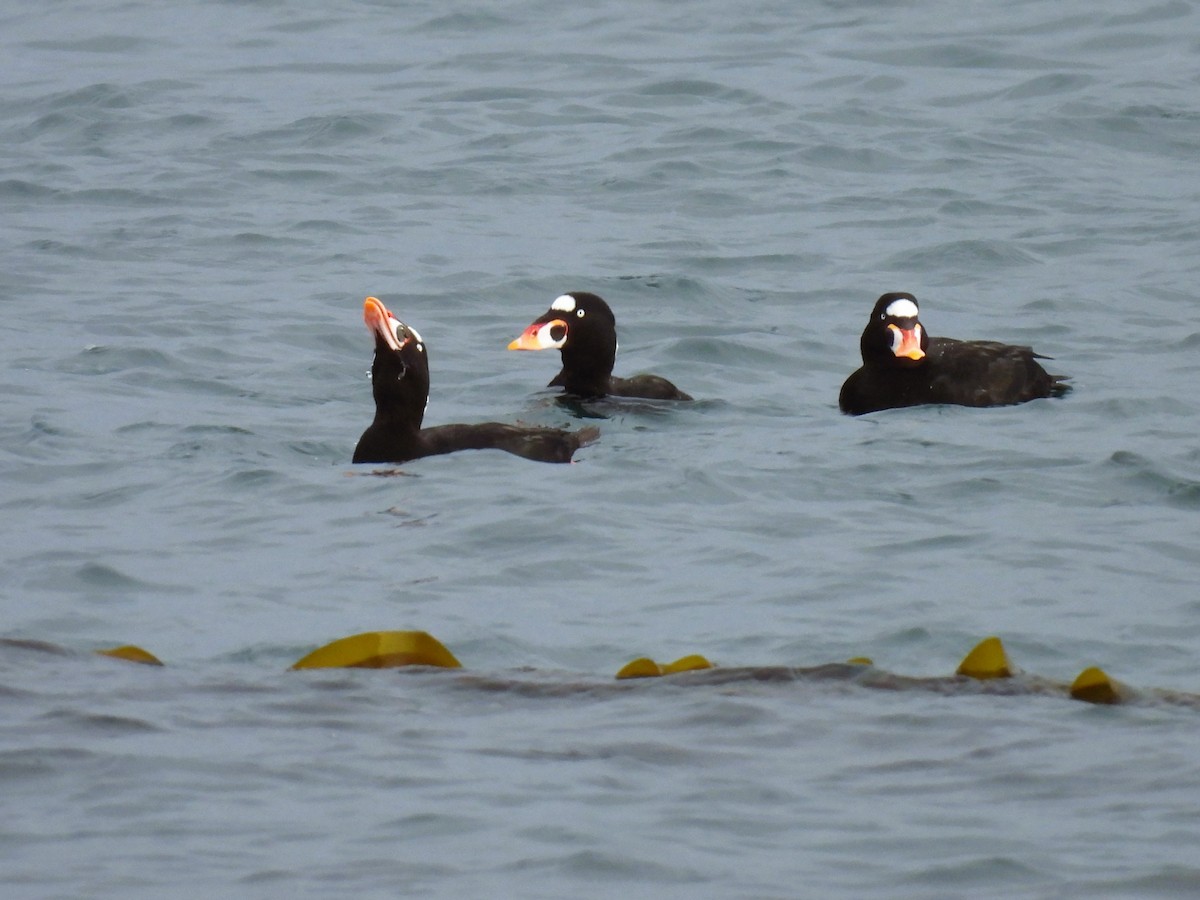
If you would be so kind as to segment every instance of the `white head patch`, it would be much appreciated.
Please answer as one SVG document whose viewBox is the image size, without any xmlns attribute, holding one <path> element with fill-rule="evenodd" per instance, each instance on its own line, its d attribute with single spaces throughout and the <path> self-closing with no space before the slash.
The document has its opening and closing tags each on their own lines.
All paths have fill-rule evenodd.
<svg viewBox="0 0 1200 900">
<path fill-rule="evenodd" d="M 550 308 L 554 310 L 569 313 L 575 311 L 576 307 L 576 302 L 575 298 L 567 294 L 563 294 L 556 298 L 552 303 Z"/>
<path fill-rule="evenodd" d="M 898 318 L 902 319 L 909 318 L 916 318 L 919 313 L 917 305 L 911 300 L 906 298 L 900 298 L 895 300 L 886 308 L 885 313 L 888 317 Z"/>
<path fill-rule="evenodd" d="M 415 343 L 418 351 L 423 351 L 424 347 L 424 342 L 420 335 L 416 330 L 397 319 L 389 314 L 390 323 L 394 331 L 397 344 L 395 349 L 399 350 L 402 346 L 410 340 Z M 407 330 L 409 337 L 405 339 L 404 334 L 405 330 Z"/>
</svg>

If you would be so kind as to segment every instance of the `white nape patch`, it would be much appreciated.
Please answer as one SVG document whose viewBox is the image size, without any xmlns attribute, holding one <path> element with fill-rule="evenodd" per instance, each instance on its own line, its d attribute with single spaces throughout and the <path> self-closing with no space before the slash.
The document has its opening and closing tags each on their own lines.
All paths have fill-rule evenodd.
<svg viewBox="0 0 1200 900">
<path fill-rule="evenodd" d="M 885 312 L 887 316 L 897 318 L 916 318 L 919 314 L 918 307 L 914 302 L 906 298 L 901 298 L 894 301 L 886 308 Z"/>
<path fill-rule="evenodd" d="M 406 326 L 409 332 L 418 344 L 418 349 L 423 351 L 423 345 L 424 343 L 422 337 L 416 329 L 410 326 Z"/>
<path fill-rule="evenodd" d="M 550 309 L 563 312 L 573 312 L 576 308 L 576 301 L 574 297 L 564 294 L 556 298 L 551 305 Z"/>
</svg>

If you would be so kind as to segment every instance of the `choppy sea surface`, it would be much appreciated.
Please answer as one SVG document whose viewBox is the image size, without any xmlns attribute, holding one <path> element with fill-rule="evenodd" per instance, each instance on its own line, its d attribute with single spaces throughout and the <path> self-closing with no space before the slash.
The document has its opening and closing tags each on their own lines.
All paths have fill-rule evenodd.
<svg viewBox="0 0 1200 900">
<path fill-rule="evenodd" d="M 0 17 L 5 89 L 0 96 L 0 470 L 0 859 L 5 897 L 1167 897 L 1200 895 L 1200 439 L 1200 38 L 1195 2 L 663 3 L 114 2 L 11 5 Z M 1068 397 L 1001 409 L 921 408 L 848 419 L 835 404 L 875 297 L 891 289 L 916 293 L 930 333 L 1031 344 L 1075 385 Z M 602 429 L 573 465 L 553 467 L 486 450 L 420 460 L 385 478 L 348 460 L 372 412 L 362 298 L 375 293 L 426 338 L 433 368 L 427 424 L 495 420 Z M 506 344 L 565 290 L 594 290 L 612 303 L 621 329 L 617 372 L 658 371 L 698 401 L 564 408 L 546 388 L 558 358 L 505 352 Z M 462 660 L 463 670 L 286 670 L 312 648 L 360 631 L 431 632 Z M 950 677 L 965 652 L 986 635 L 1000 635 L 1021 675 L 1002 689 Z M 1033 685 L 1065 683 L 1095 664 L 1131 688 L 1133 702 L 1097 707 Z M 714 673 L 617 682 L 614 673 L 635 656 L 669 660 L 695 652 L 716 662 Z M 124 642 L 144 646 L 167 664 L 153 669 L 93 654 Z M 875 667 L 827 666 L 864 655 Z"/>
</svg>

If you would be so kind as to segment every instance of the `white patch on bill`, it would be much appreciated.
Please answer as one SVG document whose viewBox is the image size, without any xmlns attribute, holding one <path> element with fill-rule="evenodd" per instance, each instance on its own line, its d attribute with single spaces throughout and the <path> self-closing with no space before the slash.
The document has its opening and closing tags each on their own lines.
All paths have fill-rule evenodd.
<svg viewBox="0 0 1200 900">
<path fill-rule="evenodd" d="M 887 316 L 900 319 L 909 318 L 916 318 L 919 313 L 917 305 L 911 300 L 907 298 L 899 298 L 888 305 L 885 311 Z"/>
<path fill-rule="evenodd" d="M 556 298 L 551 305 L 551 309 L 567 313 L 575 311 L 576 307 L 576 299 L 568 294 L 564 294 Z"/>
<path fill-rule="evenodd" d="M 894 356 L 908 356 L 908 353 L 901 353 L 908 337 L 909 351 L 920 350 L 920 346 L 923 335 L 922 326 L 918 323 L 911 330 L 905 331 L 891 323 L 887 327 L 891 333 L 891 350 Z"/>
<path fill-rule="evenodd" d="M 542 325 L 536 332 L 536 341 L 539 349 L 561 349 L 566 341 L 567 329 L 563 320 L 553 320 Z M 553 335 L 555 328 L 563 330 L 563 334 L 557 340 Z"/>
</svg>

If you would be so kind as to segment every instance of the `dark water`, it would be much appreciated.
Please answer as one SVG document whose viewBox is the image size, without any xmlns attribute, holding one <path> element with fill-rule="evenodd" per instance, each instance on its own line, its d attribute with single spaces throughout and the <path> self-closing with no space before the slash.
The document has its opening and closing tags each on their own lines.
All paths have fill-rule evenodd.
<svg viewBox="0 0 1200 900">
<path fill-rule="evenodd" d="M 1155 698 L 1106 709 L 1030 691 L 877 689 L 854 676 L 613 681 L 628 659 L 703 653 L 722 666 L 814 667 L 864 654 L 898 676 L 945 677 L 979 638 L 998 633 L 1024 672 L 1065 683 L 1091 664 L 1136 688 L 1200 692 L 1200 447 L 1197 442 L 1200 16 L 1194 4 L 600 4 L 329 4 L 34 5 L 0 15 L 6 89 L 0 97 L 3 538 L 0 667 L 0 858 L 7 896 L 605 896 L 724 897 L 1193 896 L 1200 892 L 1197 710 Z M 606 296 L 622 326 L 618 372 L 660 371 L 699 399 L 694 405 L 602 407 L 601 440 L 563 468 L 484 451 L 418 461 L 397 478 L 366 477 L 347 463 L 371 410 L 362 297 L 375 293 L 426 337 L 434 371 L 428 423 L 495 419 L 577 427 L 582 421 L 543 390 L 558 360 L 503 349 L 558 294 L 574 288 Z M 931 333 L 1031 343 L 1076 385 L 1068 398 L 999 410 L 915 409 L 848 420 L 835 407 L 867 312 L 883 290 L 914 291 Z M 377 629 L 428 629 L 461 658 L 466 672 L 284 671 L 317 644 Z M 141 644 L 169 663 L 154 670 L 92 656 L 94 648 Z"/>
</svg>

